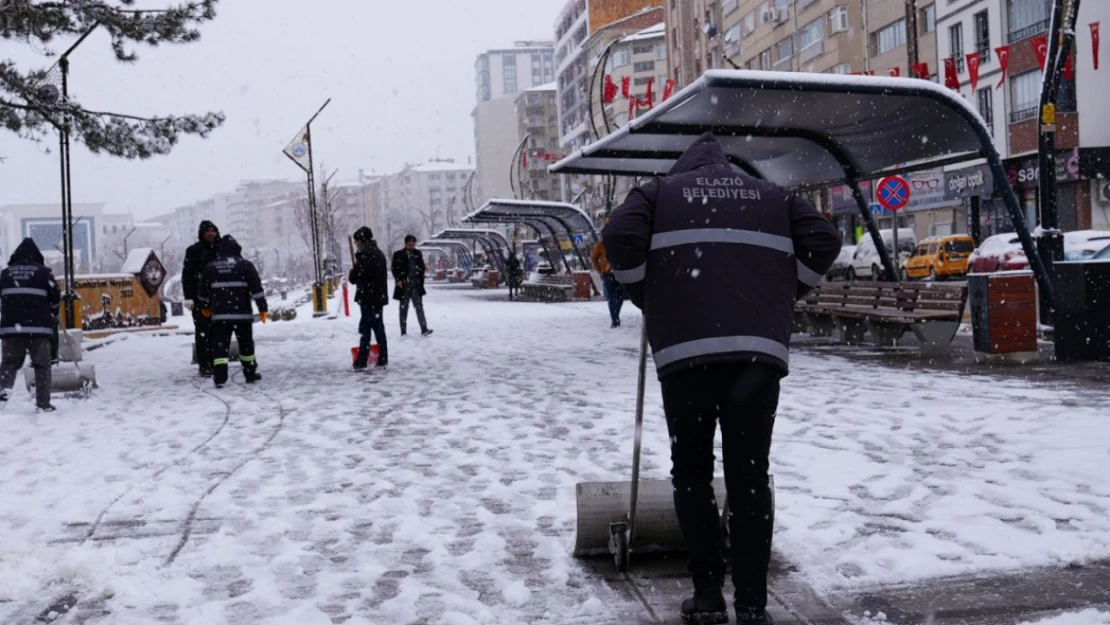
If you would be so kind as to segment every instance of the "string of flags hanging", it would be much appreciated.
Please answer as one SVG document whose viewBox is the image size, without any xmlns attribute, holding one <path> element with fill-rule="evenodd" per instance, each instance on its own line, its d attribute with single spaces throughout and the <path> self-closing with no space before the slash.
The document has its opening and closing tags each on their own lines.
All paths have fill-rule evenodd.
<svg viewBox="0 0 1110 625">
<path fill-rule="evenodd" d="M 945 86 L 958 91 L 960 86 L 958 74 L 957 58 L 953 56 L 943 60 Z M 1048 43 L 1048 35 L 1043 33 L 1030 39 L 1030 44 L 1043 72 L 1046 66 Z M 979 51 L 965 55 L 972 90 L 978 89 L 979 70 L 982 59 Z M 1093 69 L 1099 70 L 1100 22 L 1096 21 L 1089 23 Z M 999 61 L 1001 76 L 996 88 L 1001 88 L 1004 84 L 1010 60 L 1011 46 L 1005 45 L 994 49 Z M 1074 47 L 1066 59 L 1064 71 L 1065 80 L 1073 80 L 1075 73 L 1075 52 Z M 913 77 L 929 80 L 931 75 L 928 63 L 917 63 L 912 68 Z M 902 72 L 898 66 L 888 69 L 888 76 L 899 77 Z M 875 76 L 874 69 L 860 72 L 854 72 L 850 75 Z"/>
<path fill-rule="evenodd" d="M 602 98 L 603 105 L 614 104 L 618 93 L 629 102 L 629 120 L 642 110 L 651 110 L 654 105 L 654 77 L 647 78 L 645 95 L 641 98 L 631 94 L 631 77 L 627 76 L 621 78 L 621 83 L 619 89 L 610 74 L 605 74 Z M 660 101 L 665 102 L 672 95 L 676 85 L 674 80 L 669 79 L 665 81 L 663 93 Z"/>
</svg>

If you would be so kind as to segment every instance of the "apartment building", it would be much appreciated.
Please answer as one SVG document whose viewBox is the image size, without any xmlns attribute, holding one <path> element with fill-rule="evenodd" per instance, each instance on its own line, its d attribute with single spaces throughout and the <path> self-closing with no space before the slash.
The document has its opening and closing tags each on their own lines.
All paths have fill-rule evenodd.
<svg viewBox="0 0 1110 625">
<path fill-rule="evenodd" d="M 669 52 L 667 76 L 683 87 L 696 79 L 706 70 L 729 67 L 723 59 L 727 53 L 723 50 L 722 19 L 724 11 L 736 12 L 740 0 L 685 0 L 680 2 L 672 0 L 666 4 L 665 29 L 666 44 Z"/>
<path fill-rule="evenodd" d="M 559 145 L 557 95 L 555 82 L 523 91 L 517 96 L 515 102 L 518 137 L 524 142 L 519 179 L 521 184 L 520 195 L 525 198 L 546 201 L 560 201 L 559 176 L 548 173 L 547 167 L 562 151 Z"/>
<path fill-rule="evenodd" d="M 527 89 L 554 81 L 555 77 L 554 56 L 554 42 L 550 40 L 541 41 L 516 41 L 512 48 L 493 49 L 479 55 L 475 62 L 476 86 L 476 102 L 482 102 L 513 95 Z"/>
</svg>

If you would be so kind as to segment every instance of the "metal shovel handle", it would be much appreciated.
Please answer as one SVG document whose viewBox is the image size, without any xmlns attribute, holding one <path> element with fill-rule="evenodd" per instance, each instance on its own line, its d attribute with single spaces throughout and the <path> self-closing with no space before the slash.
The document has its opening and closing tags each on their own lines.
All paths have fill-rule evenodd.
<svg viewBox="0 0 1110 625">
<path fill-rule="evenodd" d="M 637 506 L 643 427 L 643 421 L 646 379 L 648 340 L 645 316 L 642 321 L 642 326 L 639 355 L 639 364 L 637 398 L 635 418 L 634 444 L 629 509 L 629 543 L 631 546 L 635 530 L 635 521 Z"/>
</svg>

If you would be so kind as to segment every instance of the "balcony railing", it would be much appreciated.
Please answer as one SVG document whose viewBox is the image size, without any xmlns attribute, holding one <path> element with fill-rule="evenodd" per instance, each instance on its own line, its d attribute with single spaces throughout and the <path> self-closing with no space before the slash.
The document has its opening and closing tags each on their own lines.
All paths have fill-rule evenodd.
<svg viewBox="0 0 1110 625">
<path fill-rule="evenodd" d="M 1010 113 L 1010 123 L 1013 124 L 1032 119 L 1036 119 L 1038 107 L 1034 106 L 1029 108 L 1013 111 Z"/>
<path fill-rule="evenodd" d="M 1049 26 L 1049 20 L 1045 19 L 1018 30 L 1012 31 L 1008 34 L 1007 41 L 1009 43 L 1022 40 L 1033 36 L 1047 30 Z"/>
</svg>

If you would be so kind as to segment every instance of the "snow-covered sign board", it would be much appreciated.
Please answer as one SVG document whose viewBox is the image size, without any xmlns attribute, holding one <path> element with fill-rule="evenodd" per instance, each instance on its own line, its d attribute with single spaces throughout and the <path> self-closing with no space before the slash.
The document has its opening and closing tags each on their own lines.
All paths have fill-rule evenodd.
<svg viewBox="0 0 1110 625">
<path fill-rule="evenodd" d="M 137 276 L 141 285 L 148 296 L 154 297 L 167 276 L 167 271 L 152 248 L 139 248 L 130 252 L 121 269 L 121 273 L 131 274 Z"/>
<path fill-rule="evenodd" d="M 985 127 L 979 114 L 955 92 L 921 79 L 716 69 L 705 74 L 655 109 L 549 167 L 552 173 L 608 173 L 620 175 L 656 175 L 668 173 L 681 153 L 706 131 L 715 133 L 732 162 L 749 173 L 787 187 L 814 187 L 835 184 L 847 178 L 876 179 L 900 170 L 924 169 L 983 157 Z"/>
</svg>

